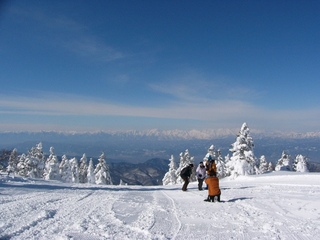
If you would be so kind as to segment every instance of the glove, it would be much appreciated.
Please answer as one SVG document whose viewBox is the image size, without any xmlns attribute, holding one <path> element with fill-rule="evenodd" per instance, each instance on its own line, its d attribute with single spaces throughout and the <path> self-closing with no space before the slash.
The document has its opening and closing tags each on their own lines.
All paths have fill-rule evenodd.
<svg viewBox="0 0 320 240">
<path fill-rule="evenodd" d="M 202 178 L 202 174 L 198 174 L 198 177 L 201 178 Z"/>
</svg>

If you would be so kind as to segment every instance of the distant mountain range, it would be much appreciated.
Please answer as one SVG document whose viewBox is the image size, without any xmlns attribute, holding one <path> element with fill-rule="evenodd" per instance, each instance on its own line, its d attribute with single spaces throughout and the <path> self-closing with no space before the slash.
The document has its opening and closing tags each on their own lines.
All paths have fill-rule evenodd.
<svg viewBox="0 0 320 240">
<path fill-rule="evenodd" d="M 99 139 L 103 138 L 104 139 L 109 137 L 126 138 L 131 137 L 135 138 L 148 137 L 157 138 L 161 140 L 170 139 L 179 139 L 190 140 L 194 139 L 201 140 L 209 140 L 222 138 L 229 137 L 235 137 L 239 131 L 239 129 L 221 129 L 193 130 L 166 130 L 151 129 L 147 130 L 108 131 L 90 132 L 64 132 L 50 131 L 28 132 L 4 132 L 0 133 L 0 136 L 6 138 L 5 142 L 10 141 L 16 142 L 17 138 L 21 139 L 42 138 L 57 138 L 61 139 L 66 138 L 77 138 L 78 141 L 82 137 Z M 251 130 L 251 135 L 258 137 L 292 138 L 320 138 L 320 132 L 308 132 L 304 133 L 292 132 L 271 132 L 255 130 Z M 0 144 L 2 144 L 3 140 L 2 142 L 0 138 Z"/>
<path fill-rule="evenodd" d="M 239 129 L 195 130 L 186 131 L 180 130 L 162 130 L 153 129 L 141 131 L 119 131 L 97 132 L 87 132 L 83 133 L 69 132 L 6 132 L 0 133 L 0 149 L 10 149 L 17 148 L 18 152 L 25 153 L 39 142 L 43 142 L 43 152 L 48 153 L 51 146 L 55 147 L 55 153 L 60 156 L 65 154 L 69 157 L 81 157 L 84 152 L 89 157 L 98 158 L 102 151 L 106 153 L 106 160 L 110 163 L 128 162 L 129 163 L 141 163 L 154 158 L 169 159 L 172 154 L 178 162 L 180 153 L 188 149 L 191 155 L 195 157 L 195 162 L 200 162 L 207 152 L 210 145 L 214 145 L 221 150 L 223 156 L 230 154 L 229 149 L 231 144 L 234 142 Z M 261 155 L 265 155 L 268 161 L 275 162 L 280 158 L 282 151 L 286 151 L 294 157 L 297 153 L 307 156 L 311 161 L 320 162 L 320 132 L 300 133 L 284 133 L 280 132 L 274 133 L 251 130 L 251 135 L 255 144 L 255 154 L 258 159 Z"/>
</svg>

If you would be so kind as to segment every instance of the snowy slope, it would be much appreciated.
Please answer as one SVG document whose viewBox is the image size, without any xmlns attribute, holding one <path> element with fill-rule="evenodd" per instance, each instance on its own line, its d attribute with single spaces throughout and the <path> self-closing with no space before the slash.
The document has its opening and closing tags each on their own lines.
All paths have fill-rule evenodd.
<svg viewBox="0 0 320 240">
<path fill-rule="evenodd" d="M 210 203 L 202 201 L 207 197 L 207 191 L 198 191 L 196 183 L 190 183 L 188 192 L 181 192 L 181 185 L 144 187 L 138 186 L 125 186 L 69 185 L 52 182 L 15 178 L 1 177 L 0 186 L 0 239 L 141 239 L 277 239 L 320 239 L 320 174 L 301 174 L 293 172 L 276 172 L 258 176 L 242 177 L 235 180 L 222 179 L 220 183 L 223 203 Z"/>
</svg>

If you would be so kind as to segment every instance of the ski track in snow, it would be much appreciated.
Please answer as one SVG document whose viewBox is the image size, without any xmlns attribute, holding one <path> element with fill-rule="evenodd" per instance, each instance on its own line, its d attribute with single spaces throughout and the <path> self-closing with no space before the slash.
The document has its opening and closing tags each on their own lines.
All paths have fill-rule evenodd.
<svg viewBox="0 0 320 240">
<path fill-rule="evenodd" d="M 251 177 L 234 180 L 222 179 L 220 183 L 222 194 L 220 203 L 210 203 L 202 201 L 207 197 L 207 191 L 198 191 L 196 182 L 189 184 L 188 192 L 181 192 L 181 185 L 169 186 L 155 186 L 149 187 L 129 186 L 70 185 L 44 181 L 19 183 L 0 181 L 0 239 L 90 239 L 94 240 L 107 239 L 174 239 L 178 240 L 195 239 L 285 239 L 320 239 L 320 212 L 319 208 L 320 192 L 320 174 L 311 174 L 304 184 L 304 175 L 298 175 L 297 185 L 291 176 L 285 178 L 281 176 L 267 177 Z"/>
</svg>

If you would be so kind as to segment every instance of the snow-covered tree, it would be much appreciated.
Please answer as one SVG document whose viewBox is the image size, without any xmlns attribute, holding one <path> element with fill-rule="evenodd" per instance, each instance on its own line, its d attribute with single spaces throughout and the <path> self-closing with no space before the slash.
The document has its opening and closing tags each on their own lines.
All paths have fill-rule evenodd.
<svg viewBox="0 0 320 240">
<path fill-rule="evenodd" d="M 28 170 L 25 162 L 26 160 L 26 154 L 24 153 L 19 156 L 18 157 L 17 169 L 16 171 L 18 175 L 25 177 L 27 176 Z"/>
<path fill-rule="evenodd" d="M 79 182 L 82 183 L 87 183 L 88 181 L 87 177 L 88 171 L 87 159 L 86 154 L 83 154 L 82 158 L 80 159 L 79 174 Z"/>
<path fill-rule="evenodd" d="M 26 156 L 25 160 L 26 176 L 34 178 L 41 178 L 43 177 L 44 169 L 44 155 L 42 151 L 42 144 L 41 142 L 36 145 L 36 146 L 31 148 Z"/>
<path fill-rule="evenodd" d="M 59 171 L 61 178 L 62 181 L 67 183 L 71 183 L 72 181 L 72 174 L 70 162 L 66 155 L 63 155 L 61 161 L 60 165 L 59 166 Z"/>
<path fill-rule="evenodd" d="M 44 174 L 44 179 L 49 180 L 61 180 L 61 178 L 59 170 L 59 166 L 60 164 L 57 157 L 54 152 L 54 148 L 52 147 L 50 147 L 50 154 L 46 162 Z"/>
<path fill-rule="evenodd" d="M 208 150 L 206 155 L 205 156 L 203 160 L 204 162 L 208 160 L 209 157 L 211 157 L 211 159 L 216 160 L 217 156 L 215 155 L 217 155 L 215 151 L 215 146 L 213 145 L 211 145 Z"/>
<path fill-rule="evenodd" d="M 264 173 L 268 171 L 268 161 L 267 163 L 266 158 L 263 154 L 260 158 L 260 162 L 259 169 L 260 173 Z"/>
<path fill-rule="evenodd" d="M 169 170 L 168 171 L 164 176 L 162 180 L 163 185 L 172 185 L 176 184 L 177 179 L 176 172 L 175 160 L 173 155 L 170 156 L 172 157 L 168 160 L 170 161 L 168 165 L 169 166 Z"/>
<path fill-rule="evenodd" d="M 112 182 L 110 174 L 108 165 L 106 163 L 105 159 L 105 155 L 106 154 L 102 153 L 99 158 L 99 161 L 96 167 L 94 172 L 95 176 L 95 180 L 96 184 L 108 185 L 112 185 Z"/>
<path fill-rule="evenodd" d="M 78 161 L 76 157 L 75 157 L 70 160 L 71 171 L 72 181 L 74 183 L 79 183 L 79 166 Z"/>
<path fill-rule="evenodd" d="M 8 174 L 13 173 L 14 175 L 17 171 L 18 157 L 18 153 L 16 148 L 14 148 L 10 154 L 8 163 L 7 170 Z"/>
<path fill-rule="evenodd" d="M 225 161 L 224 159 L 225 165 L 225 175 L 226 177 L 231 175 L 231 171 L 232 173 L 234 169 L 233 163 L 230 158 L 229 154 L 228 153 L 225 157 Z"/>
<path fill-rule="evenodd" d="M 268 171 L 270 172 L 274 170 L 272 162 L 269 162 L 268 167 Z"/>
<path fill-rule="evenodd" d="M 93 159 L 91 158 L 90 157 L 89 164 L 87 172 L 87 182 L 91 184 L 94 184 L 95 182 L 95 177 L 94 170 L 95 170 L 94 168 Z"/>
<path fill-rule="evenodd" d="M 177 183 L 182 183 L 184 182 L 182 178 L 180 176 L 181 170 L 190 164 L 194 164 L 194 158 L 192 155 L 191 157 L 188 149 L 186 149 L 185 152 L 181 152 L 180 155 L 180 160 L 179 165 L 176 171 L 177 181 Z M 193 172 L 190 178 L 190 182 L 196 181 L 196 178 L 194 169 L 193 168 Z"/>
<path fill-rule="evenodd" d="M 230 150 L 233 154 L 228 163 L 228 167 L 230 168 L 231 175 L 232 177 L 236 177 L 240 175 L 251 175 L 255 173 L 257 168 L 256 167 L 256 158 L 253 151 L 254 145 L 252 137 L 250 135 L 250 131 L 246 123 L 243 123 L 243 124 L 237 137 L 235 142 L 231 145 L 232 147 Z"/>
<path fill-rule="evenodd" d="M 32 148 L 31 151 L 31 156 L 37 160 L 38 162 L 37 164 L 36 177 L 42 178 L 43 176 L 45 164 L 45 156 L 44 156 L 42 143 L 41 142 L 37 144 L 36 147 Z"/>
<path fill-rule="evenodd" d="M 218 149 L 217 152 L 216 160 L 215 161 L 217 169 L 217 176 L 218 178 L 222 178 L 226 177 L 226 168 L 225 163 L 222 156 L 220 149 Z"/>
<path fill-rule="evenodd" d="M 294 166 L 295 171 L 300 172 L 309 172 L 308 166 L 308 162 L 306 157 L 300 154 L 298 155 L 297 155 L 295 159 Z"/>
<path fill-rule="evenodd" d="M 275 167 L 275 171 L 292 171 L 292 167 L 293 163 L 290 155 L 286 153 L 284 152 L 286 151 L 283 151 L 281 157 L 277 162 L 276 166 Z"/>
</svg>

